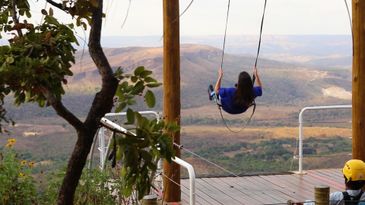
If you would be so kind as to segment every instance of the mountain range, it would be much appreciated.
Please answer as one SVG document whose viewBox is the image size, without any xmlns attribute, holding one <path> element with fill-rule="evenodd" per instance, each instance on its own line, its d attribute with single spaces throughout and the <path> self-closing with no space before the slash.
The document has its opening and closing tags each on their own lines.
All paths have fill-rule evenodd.
<svg viewBox="0 0 365 205">
<path fill-rule="evenodd" d="M 311 103 L 324 103 L 334 101 L 341 101 L 350 99 L 348 95 L 351 91 L 351 72 L 349 68 L 335 68 L 331 67 L 321 68 L 323 67 L 315 68 L 312 65 L 304 66 L 300 64 L 291 63 L 279 61 L 283 59 L 273 60 L 259 58 L 258 69 L 264 85 L 264 95 L 260 101 L 264 103 L 289 105 Z M 210 46 L 191 44 L 181 45 L 181 77 L 182 103 L 184 108 L 199 106 L 202 102 L 206 102 L 207 96 L 206 89 L 209 84 L 214 84 L 216 80 L 218 67 L 220 66 L 222 54 L 221 50 Z M 162 80 L 162 48 L 158 47 L 129 47 L 127 48 L 106 48 L 105 52 L 112 66 L 124 68 L 125 72 L 130 72 L 138 66 L 144 66 L 148 69 L 152 70 L 156 78 Z M 99 82 L 99 76 L 96 69 L 87 52 L 85 51 L 81 54 L 77 55 L 79 62 L 72 68 L 74 75 L 70 80 L 69 88 L 76 92 L 80 89 L 96 90 L 99 85 L 94 82 Z M 250 56 L 241 56 L 230 54 L 226 54 L 224 58 L 223 65 L 224 75 L 223 86 L 231 86 L 235 84 L 239 72 L 244 71 L 251 73 L 255 59 Z"/>
<path fill-rule="evenodd" d="M 307 41 L 300 43 L 294 44 L 296 37 L 272 37 L 273 42 L 264 44 L 258 63 L 258 69 L 263 85 L 263 96 L 257 99 L 257 103 L 266 107 L 293 107 L 298 108 L 310 105 L 341 104 L 351 103 L 351 65 L 346 54 L 348 37 L 344 36 L 331 37 L 321 42 L 322 37 L 312 37 L 313 43 L 307 46 L 304 42 L 310 42 L 311 38 L 307 37 Z M 216 82 L 218 68 L 221 64 L 222 50 L 211 45 L 193 44 L 181 44 L 181 101 L 183 110 L 190 110 L 189 115 L 199 113 L 207 106 L 215 106 L 208 101 L 207 90 L 208 85 Z M 87 112 L 88 108 L 95 92 L 100 88 L 100 80 L 98 72 L 88 53 L 87 49 L 80 48 L 76 56 L 76 62 L 72 68 L 74 75 L 68 79 L 68 83 L 65 87 L 69 92 L 63 98 L 65 105 L 78 115 L 83 117 Z M 130 72 L 138 66 L 144 66 L 151 71 L 158 80 L 162 81 L 162 47 L 156 47 L 138 47 L 104 48 L 109 61 L 113 68 L 121 67 L 126 72 Z M 224 75 L 222 86 L 234 86 L 239 72 L 244 71 L 251 73 L 255 59 L 252 55 L 236 55 L 243 52 L 227 52 L 234 47 L 229 42 L 223 63 Z M 20 108 L 11 108 L 20 119 L 23 113 L 31 113 L 44 116 L 54 115 L 53 111 L 38 110 L 36 105 L 27 105 Z M 158 99 L 162 99 L 162 87 L 155 90 Z M 253 37 L 241 40 L 251 43 L 251 48 L 255 47 Z M 157 101 L 157 111 L 162 109 L 162 100 Z M 272 52 L 268 52 L 268 46 L 273 44 Z M 287 51 L 281 50 L 277 47 L 288 47 Z M 293 59 L 307 59 L 307 61 L 293 61 Z M 302 52 L 298 51 L 300 47 L 305 47 Z M 211 37 L 211 42 L 215 42 L 215 38 Z M 332 42 L 331 47 L 325 47 Z M 241 45 L 239 39 L 236 44 Z M 329 56 L 334 56 L 331 61 Z M 118 45 L 116 39 L 114 45 Z M 317 56 L 315 58 L 309 56 Z"/>
</svg>

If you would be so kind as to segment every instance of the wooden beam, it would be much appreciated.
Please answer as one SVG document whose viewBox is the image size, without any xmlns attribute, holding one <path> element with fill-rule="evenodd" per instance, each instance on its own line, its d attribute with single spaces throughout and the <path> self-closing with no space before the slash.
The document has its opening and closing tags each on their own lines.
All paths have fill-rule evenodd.
<svg viewBox="0 0 365 205">
<path fill-rule="evenodd" d="M 169 122 L 177 122 L 180 126 L 180 110 L 181 106 L 180 101 L 180 48 L 179 13 L 179 0 L 163 0 L 163 43 L 163 107 L 164 119 Z M 164 200 L 167 202 L 181 202 L 180 175 L 180 166 L 175 163 L 164 162 L 164 174 L 168 177 L 164 177 Z M 180 132 L 174 133 L 174 142 L 180 145 Z M 176 148 L 176 156 L 180 158 L 180 150 Z"/>
<path fill-rule="evenodd" d="M 352 130 L 353 134 L 352 143 L 352 153 L 354 159 L 358 159 L 365 160 L 365 0 L 352 0 L 352 10 L 353 38 L 353 42 L 354 50 L 353 57 L 352 80 Z"/>
</svg>

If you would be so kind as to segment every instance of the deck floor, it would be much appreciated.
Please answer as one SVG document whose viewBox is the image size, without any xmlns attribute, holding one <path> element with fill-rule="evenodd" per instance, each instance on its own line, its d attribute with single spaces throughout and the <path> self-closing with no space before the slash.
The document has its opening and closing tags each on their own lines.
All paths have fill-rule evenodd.
<svg viewBox="0 0 365 205">
<path fill-rule="evenodd" d="M 324 185 L 329 186 L 331 192 L 343 190 L 344 188 L 344 180 L 340 169 L 322 169 L 320 170 L 309 170 L 303 175 L 293 174 L 271 175 L 246 176 L 242 177 L 201 178 L 196 179 L 196 205 L 240 205 L 283 204 L 287 204 L 288 199 L 296 202 L 302 202 L 306 200 L 314 200 L 314 186 Z M 189 179 L 181 180 L 182 188 L 182 204 L 189 204 L 189 189 Z"/>
</svg>

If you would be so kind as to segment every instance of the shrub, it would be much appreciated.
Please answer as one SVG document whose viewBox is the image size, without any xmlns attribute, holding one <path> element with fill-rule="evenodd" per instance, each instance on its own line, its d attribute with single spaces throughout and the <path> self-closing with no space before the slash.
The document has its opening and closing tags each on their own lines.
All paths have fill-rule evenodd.
<svg viewBox="0 0 365 205">
<path fill-rule="evenodd" d="M 20 157 L 13 148 L 16 141 L 15 139 L 9 139 L 7 144 L 1 148 L 0 153 L 0 204 L 8 204 L 21 205 L 36 204 L 36 198 L 37 194 L 33 178 L 30 174 L 31 174 L 31 169 L 35 163 L 20 159 Z"/>
</svg>

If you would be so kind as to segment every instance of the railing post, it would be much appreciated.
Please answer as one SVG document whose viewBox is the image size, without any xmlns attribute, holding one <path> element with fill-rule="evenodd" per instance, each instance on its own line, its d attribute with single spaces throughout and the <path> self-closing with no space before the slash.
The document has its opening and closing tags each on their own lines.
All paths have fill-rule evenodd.
<svg viewBox="0 0 365 205">
<path fill-rule="evenodd" d="M 299 167 L 298 174 L 303 174 L 303 168 L 302 166 L 303 162 L 302 163 L 303 157 L 303 120 L 302 118 L 304 110 L 305 112 L 305 107 L 304 109 L 302 109 L 299 115 L 299 140 L 298 144 L 299 148 L 298 151 L 299 151 L 298 156 L 299 154 L 299 158 L 298 160 L 299 162 L 298 169 Z"/>
<path fill-rule="evenodd" d="M 341 109 L 352 108 L 352 105 L 330 105 L 328 106 L 319 106 L 305 107 L 301 109 L 298 119 L 299 119 L 299 124 L 298 149 L 299 154 L 298 152 L 299 157 L 298 162 L 298 174 L 304 174 L 303 169 L 303 115 L 306 110 L 311 110 L 330 109 Z"/>
<path fill-rule="evenodd" d="M 177 157 L 176 157 L 172 160 L 176 163 L 184 167 L 188 170 L 189 178 L 189 189 L 190 194 L 189 205 L 195 205 L 195 172 L 193 166 L 181 159 Z"/>
</svg>

